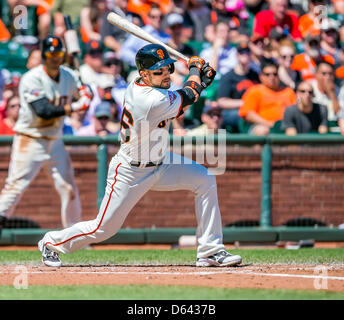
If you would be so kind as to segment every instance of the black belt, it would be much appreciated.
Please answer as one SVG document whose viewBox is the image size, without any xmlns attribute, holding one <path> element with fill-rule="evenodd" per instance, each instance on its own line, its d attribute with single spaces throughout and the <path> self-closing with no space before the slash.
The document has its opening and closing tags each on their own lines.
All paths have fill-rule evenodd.
<svg viewBox="0 0 344 320">
<path fill-rule="evenodd" d="M 140 162 L 136 162 L 134 161 L 130 163 L 131 166 L 144 168 L 146 167 L 150 167 L 159 166 L 163 163 L 162 161 L 157 163 L 153 162 L 144 163 Z"/>
</svg>

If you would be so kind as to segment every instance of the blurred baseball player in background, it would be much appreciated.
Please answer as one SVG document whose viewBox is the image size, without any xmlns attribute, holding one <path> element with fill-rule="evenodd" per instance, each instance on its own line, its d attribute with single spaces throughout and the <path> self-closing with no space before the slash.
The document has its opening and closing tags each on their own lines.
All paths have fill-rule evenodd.
<svg viewBox="0 0 344 320">
<path fill-rule="evenodd" d="M 63 66 L 65 51 L 64 45 L 59 37 L 49 36 L 42 41 L 42 54 L 43 64 L 32 69 L 22 76 L 19 86 L 20 101 L 21 105 L 18 119 L 14 128 L 17 133 L 14 137 L 8 175 L 5 185 L 0 195 L 0 225 L 4 225 L 5 221 L 9 218 L 25 190 L 33 180 L 43 166 L 52 178 L 56 189 L 61 199 L 61 215 L 63 228 L 81 221 L 81 208 L 78 191 L 74 181 L 74 174 L 70 157 L 66 151 L 61 137 L 64 117 L 72 112 L 88 108 L 92 94 L 89 89 L 81 84 L 71 70 Z M 72 103 L 73 97 L 79 100 Z"/>
<path fill-rule="evenodd" d="M 121 146 L 119 151 L 112 159 L 109 166 L 106 190 L 97 217 L 93 220 L 81 222 L 63 230 L 47 232 L 38 245 L 38 249 L 42 252 L 42 260 L 45 265 L 55 267 L 61 266 L 60 253 L 70 253 L 94 243 L 104 241 L 118 232 L 127 216 L 134 206 L 148 190 L 163 191 L 186 190 L 192 191 L 195 196 L 195 209 L 197 221 L 197 259 L 196 266 L 204 267 L 211 266 L 226 266 L 240 264 L 242 259 L 237 255 L 232 255 L 226 252 L 223 244 L 222 225 L 217 195 L 217 187 L 215 177 L 203 166 L 191 160 L 186 161 L 182 156 L 167 151 L 167 147 L 169 138 L 168 129 L 172 119 L 177 117 L 198 100 L 202 90 L 211 84 L 217 72 L 199 57 L 191 57 L 189 64 L 189 76 L 182 89 L 174 91 L 169 90 L 171 82 L 170 75 L 174 70 L 174 61 L 169 56 L 165 48 L 159 45 L 149 44 L 140 49 L 136 56 L 136 63 L 140 76 L 131 82 L 126 90 L 121 123 Z"/>
</svg>

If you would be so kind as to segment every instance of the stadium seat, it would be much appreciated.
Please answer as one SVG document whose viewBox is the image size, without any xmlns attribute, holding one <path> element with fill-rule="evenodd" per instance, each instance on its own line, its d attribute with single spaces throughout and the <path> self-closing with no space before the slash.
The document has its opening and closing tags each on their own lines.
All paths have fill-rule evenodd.
<svg viewBox="0 0 344 320">
<path fill-rule="evenodd" d="M 313 218 L 305 217 L 299 217 L 288 220 L 281 226 L 296 227 L 300 227 L 317 226 L 321 227 L 321 226 L 325 227 L 326 225 L 327 224 L 323 222 Z"/>
<path fill-rule="evenodd" d="M 11 71 L 11 72 L 16 71 L 23 73 L 27 71 L 26 64 L 29 53 L 24 47 L 24 46 L 14 41 L 4 43 L 0 43 L 0 67 L 5 68 Z"/>
<path fill-rule="evenodd" d="M 247 134 L 251 126 L 251 123 L 250 123 L 246 121 L 244 120 L 246 119 L 240 118 L 239 121 L 238 125 L 239 131 L 239 132 L 243 134 Z"/>
</svg>

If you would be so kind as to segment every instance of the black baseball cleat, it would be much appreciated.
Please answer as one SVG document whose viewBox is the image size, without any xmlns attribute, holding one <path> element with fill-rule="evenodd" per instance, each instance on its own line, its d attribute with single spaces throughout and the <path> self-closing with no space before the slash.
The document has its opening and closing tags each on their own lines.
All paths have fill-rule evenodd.
<svg viewBox="0 0 344 320">
<path fill-rule="evenodd" d="M 196 262 L 196 266 L 199 267 L 217 267 L 228 266 L 232 266 L 240 264 L 242 260 L 241 256 L 237 255 L 233 255 L 229 253 L 224 250 L 222 250 L 217 253 L 211 256 L 203 258 L 198 258 Z"/>
<path fill-rule="evenodd" d="M 57 268 L 61 267 L 62 264 L 58 253 L 54 251 L 50 250 L 50 249 L 43 245 L 43 240 L 39 241 L 38 246 L 39 251 L 42 253 L 42 263 L 47 266 L 52 267 L 57 267 Z"/>
<path fill-rule="evenodd" d="M 2 230 L 4 227 L 7 220 L 8 219 L 4 216 L 0 215 L 0 236 L 1 238 Z"/>
</svg>

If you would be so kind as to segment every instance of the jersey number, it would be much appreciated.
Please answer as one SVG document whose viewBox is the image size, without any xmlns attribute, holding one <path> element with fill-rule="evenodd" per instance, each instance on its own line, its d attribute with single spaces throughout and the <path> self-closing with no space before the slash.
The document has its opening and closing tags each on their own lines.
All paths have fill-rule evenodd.
<svg viewBox="0 0 344 320">
<path fill-rule="evenodd" d="M 133 126 L 134 122 L 133 118 L 130 112 L 124 107 L 121 119 L 121 138 L 123 142 L 128 143 L 130 140 L 130 126 Z"/>
</svg>

